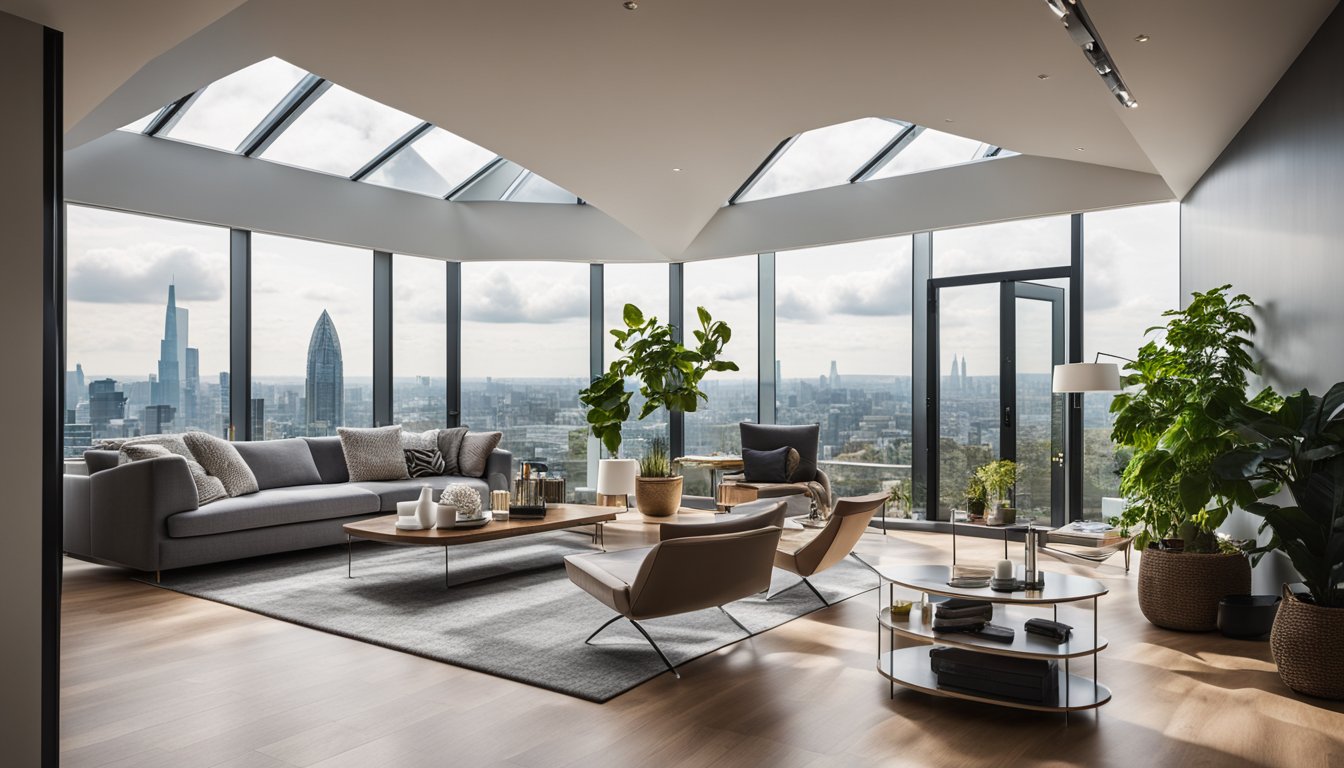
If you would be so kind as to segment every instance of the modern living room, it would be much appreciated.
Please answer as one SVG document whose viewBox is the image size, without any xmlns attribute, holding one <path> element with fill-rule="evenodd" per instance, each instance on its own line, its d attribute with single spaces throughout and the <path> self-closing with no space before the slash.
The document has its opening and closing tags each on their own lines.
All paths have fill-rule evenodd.
<svg viewBox="0 0 1344 768">
<path fill-rule="evenodd" d="M 104 4 L 0 2 L 9 179 L 0 211 L 12 250 L 3 303 L 15 376 L 4 377 L 10 532 L 4 539 L 3 738 L 12 766 L 420 766 L 1339 765 L 1344 758 L 1344 365 L 1338 350 L 1344 115 L 1344 15 L 1333 2 L 1025 0 L 943 3 L 663 2 L 509 3 L 222 0 Z"/>
</svg>

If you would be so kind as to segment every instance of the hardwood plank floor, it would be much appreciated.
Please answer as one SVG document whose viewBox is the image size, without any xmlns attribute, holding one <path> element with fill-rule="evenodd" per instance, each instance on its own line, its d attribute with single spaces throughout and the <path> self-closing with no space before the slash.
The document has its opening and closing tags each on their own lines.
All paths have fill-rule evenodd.
<svg viewBox="0 0 1344 768">
<path fill-rule="evenodd" d="M 1344 705 L 1299 697 L 1280 684 L 1266 643 L 1164 631 L 1147 624 L 1136 607 L 1136 577 L 1110 565 L 1094 570 L 1046 560 L 1045 569 L 1095 575 L 1113 590 L 1101 603 L 1100 628 L 1112 644 L 1101 656 L 1101 678 L 1116 694 L 1099 715 L 1042 715 L 933 697 L 897 688 L 894 700 L 876 669 L 875 593 L 868 592 L 682 666 L 682 680 L 665 675 L 601 705 L 324 633 L 134 582 L 125 571 L 67 559 L 63 600 L 61 764 L 71 766 L 287 768 L 468 765 L 519 768 L 662 766 L 1009 766 L 1258 765 L 1306 768 L 1344 765 Z M 901 533 L 865 535 L 859 551 L 872 563 L 949 563 L 950 539 L 940 534 Z M 607 526 L 607 547 L 635 546 L 656 536 L 656 527 L 624 520 Z M 1001 555 L 1001 542 L 961 538 L 960 553 L 989 562 Z M 1090 621 L 1090 611 L 1073 607 L 1061 620 Z"/>
</svg>

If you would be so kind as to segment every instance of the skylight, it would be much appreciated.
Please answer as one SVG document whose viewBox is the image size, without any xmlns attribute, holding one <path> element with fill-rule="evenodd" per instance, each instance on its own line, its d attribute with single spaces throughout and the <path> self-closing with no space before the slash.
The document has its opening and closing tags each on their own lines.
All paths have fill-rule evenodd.
<svg viewBox="0 0 1344 768">
<path fill-rule="evenodd" d="M 227 151 L 235 151 L 249 134 L 308 73 L 274 56 L 212 83 L 197 94 L 190 104 L 160 136 Z"/>
<path fill-rule="evenodd" d="M 955 165 L 985 158 L 1016 154 L 982 142 L 888 118 L 865 118 L 806 131 L 787 141 L 767 159 L 730 203 L 746 202 L 875 179 L 884 178 Z"/>
<path fill-rule="evenodd" d="M 466 201 L 502 201 L 576 204 L 579 198 L 547 180 L 451 132 L 325 80 L 274 56 L 227 76 L 120 129 L 254 157 L 409 192 Z"/>
</svg>

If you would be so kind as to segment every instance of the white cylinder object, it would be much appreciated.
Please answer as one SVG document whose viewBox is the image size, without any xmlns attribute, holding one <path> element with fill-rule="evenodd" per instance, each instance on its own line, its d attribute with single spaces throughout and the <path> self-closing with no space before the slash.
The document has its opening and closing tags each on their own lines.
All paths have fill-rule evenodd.
<svg viewBox="0 0 1344 768">
<path fill-rule="evenodd" d="M 1013 578 L 1014 567 L 1010 560 L 1005 559 L 997 562 L 995 574 L 996 579 L 1004 580 Z"/>
<path fill-rule="evenodd" d="M 638 471 L 638 462 L 632 459 L 604 459 L 599 462 L 597 485 L 597 494 L 609 496 L 627 496 L 635 493 L 635 481 Z"/>
<path fill-rule="evenodd" d="M 435 504 L 435 523 L 436 527 L 446 529 L 453 528 L 457 518 L 457 509 L 454 505 Z"/>
<path fill-rule="evenodd" d="M 429 528 L 435 524 L 436 510 L 431 487 L 427 484 L 422 485 L 420 495 L 416 507 L 416 517 L 422 528 Z"/>
</svg>

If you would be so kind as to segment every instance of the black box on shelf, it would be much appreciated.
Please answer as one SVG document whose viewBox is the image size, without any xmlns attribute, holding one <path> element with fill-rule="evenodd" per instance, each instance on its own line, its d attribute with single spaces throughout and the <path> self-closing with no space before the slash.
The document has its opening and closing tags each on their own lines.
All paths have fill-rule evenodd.
<svg viewBox="0 0 1344 768">
<path fill-rule="evenodd" d="M 930 650 L 930 663 L 939 687 L 990 697 L 1008 699 L 1039 705 L 1056 706 L 1059 698 L 1059 676 L 1057 662 L 1051 660 L 1015 658 L 963 649 L 937 646 Z"/>
</svg>

